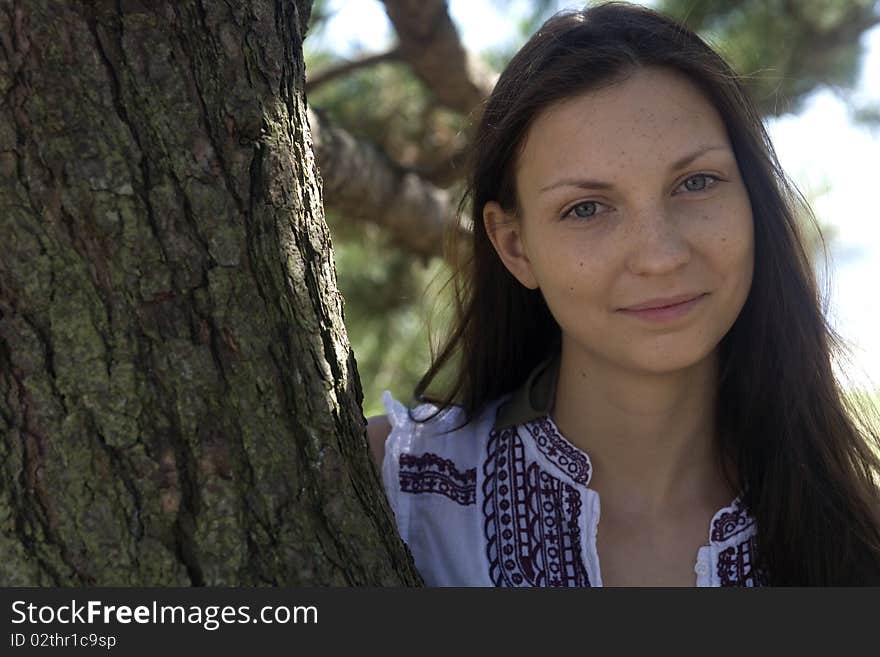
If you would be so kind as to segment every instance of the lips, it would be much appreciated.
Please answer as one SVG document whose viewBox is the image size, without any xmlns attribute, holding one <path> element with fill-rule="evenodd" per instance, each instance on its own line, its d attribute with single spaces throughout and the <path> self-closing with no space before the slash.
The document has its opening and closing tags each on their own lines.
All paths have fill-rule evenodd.
<svg viewBox="0 0 880 657">
<path fill-rule="evenodd" d="M 664 308 L 677 305 L 698 298 L 705 293 L 691 293 L 689 294 L 678 295 L 673 297 L 659 298 L 652 299 L 635 305 L 623 308 L 620 310 L 628 310 L 632 311 Z"/>
</svg>

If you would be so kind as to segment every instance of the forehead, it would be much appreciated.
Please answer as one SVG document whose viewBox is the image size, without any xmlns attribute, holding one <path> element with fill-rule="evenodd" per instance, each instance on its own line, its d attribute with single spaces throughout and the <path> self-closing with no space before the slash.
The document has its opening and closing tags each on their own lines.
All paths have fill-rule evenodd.
<svg viewBox="0 0 880 657">
<path fill-rule="evenodd" d="M 526 181 L 545 182 L 548 175 L 576 170 L 608 178 L 621 175 L 620 168 L 665 166 L 700 145 L 712 143 L 729 144 L 722 118 L 698 87 L 683 75 L 667 69 L 653 67 L 640 69 L 620 83 L 578 95 L 551 105 L 538 115 L 528 131 L 518 160 L 517 177 Z"/>
</svg>

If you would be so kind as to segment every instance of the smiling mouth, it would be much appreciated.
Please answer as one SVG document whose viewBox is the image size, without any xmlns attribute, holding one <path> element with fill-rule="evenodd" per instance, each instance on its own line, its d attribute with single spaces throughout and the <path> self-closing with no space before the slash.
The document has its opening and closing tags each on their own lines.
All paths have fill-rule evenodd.
<svg viewBox="0 0 880 657">
<path fill-rule="evenodd" d="M 638 312 L 648 310 L 656 310 L 673 307 L 693 301 L 709 293 L 698 293 L 689 295 L 682 295 L 665 299 L 658 299 L 655 301 L 636 305 L 629 307 L 620 308 L 619 310 L 626 311 L 631 311 Z"/>
<path fill-rule="evenodd" d="M 663 305 L 653 306 L 627 310 L 635 310 L 639 311 L 644 310 L 658 310 L 678 306 L 687 303 L 696 299 L 702 295 L 698 295 L 698 296 L 676 302 Z"/>
<path fill-rule="evenodd" d="M 652 322 L 666 322 L 678 319 L 690 314 L 691 310 L 701 302 L 709 293 L 704 293 L 693 297 L 668 305 L 637 309 L 625 308 L 620 311 L 627 315 L 644 320 Z"/>
</svg>

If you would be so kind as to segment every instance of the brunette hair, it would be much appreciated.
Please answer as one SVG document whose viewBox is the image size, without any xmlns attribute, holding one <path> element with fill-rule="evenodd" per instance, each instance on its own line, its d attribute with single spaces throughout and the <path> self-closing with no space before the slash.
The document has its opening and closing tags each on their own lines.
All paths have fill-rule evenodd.
<svg viewBox="0 0 880 657">
<path fill-rule="evenodd" d="M 743 491 L 742 501 L 757 522 L 759 547 L 754 569 L 773 585 L 833 585 L 880 584 L 880 513 L 878 435 L 868 408 L 843 396 L 833 374 L 832 355 L 846 356 L 846 346 L 823 317 L 820 296 L 796 219 L 798 209 L 815 222 L 808 205 L 782 170 L 758 113 L 740 78 L 712 48 L 686 27 L 650 9 L 622 2 L 612 2 L 577 11 L 562 12 L 549 19 L 506 66 L 486 104 L 474 141 L 467 188 L 459 212 L 466 218 L 468 201 L 473 240 L 467 258 L 455 273 L 456 320 L 448 337 L 415 389 L 415 399 L 432 400 L 441 410 L 457 403 L 469 422 L 491 401 L 519 387 L 535 366 L 560 347 L 560 331 L 539 290 L 526 289 L 507 270 L 493 248 L 482 221 L 482 208 L 491 199 L 516 216 L 515 164 L 528 129 L 539 113 L 555 102 L 620 81 L 639 67 L 664 66 L 684 74 L 702 90 L 724 121 L 750 199 L 754 220 L 755 259 L 752 288 L 737 320 L 718 346 L 720 359 L 716 424 L 721 458 L 736 469 L 734 486 Z M 424 393 L 446 366 L 455 373 L 446 395 L 435 399 Z"/>
</svg>

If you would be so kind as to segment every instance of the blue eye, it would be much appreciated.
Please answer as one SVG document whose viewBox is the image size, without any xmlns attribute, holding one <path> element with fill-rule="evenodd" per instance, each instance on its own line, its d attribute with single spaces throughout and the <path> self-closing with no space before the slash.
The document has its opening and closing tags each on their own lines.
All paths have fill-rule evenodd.
<svg viewBox="0 0 880 657">
<path fill-rule="evenodd" d="M 581 202 L 572 207 L 569 212 L 580 218 L 588 218 L 596 215 L 595 205 L 602 205 L 595 201 L 584 201 L 586 202 Z M 586 207 L 588 209 L 582 212 Z M 588 210 L 592 208 L 592 212 Z"/>
<path fill-rule="evenodd" d="M 718 178 L 709 174 L 700 173 L 690 177 L 682 184 L 690 191 L 696 192 L 705 191 L 718 183 Z M 695 189 L 689 186 L 688 183 L 695 180 L 702 180 L 706 181 L 703 186 Z M 710 185 L 708 181 L 710 178 L 714 182 Z"/>
<path fill-rule="evenodd" d="M 586 220 L 594 218 L 599 214 L 597 206 L 603 206 L 606 204 L 591 200 L 581 201 L 570 207 L 563 213 L 562 218 L 564 219 L 570 216 L 576 219 Z M 704 173 L 700 173 L 687 178 L 678 188 L 684 187 L 688 191 L 695 193 L 707 191 L 715 186 L 721 180 L 716 176 Z M 700 186 L 694 187 L 690 183 L 702 180 L 704 183 Z"/>
<path fill-rule="evenodd" d="M 584 220 L 590 220 L 600 214 L 595 206 L 604 206 L 604 204 L 597 201 L 587 200 L 589 201 L 581 201 L 572 206 L 562 215 L 563 220 L 571 216 L 574 221 Z"/>
</svg>

